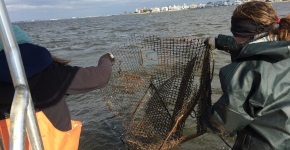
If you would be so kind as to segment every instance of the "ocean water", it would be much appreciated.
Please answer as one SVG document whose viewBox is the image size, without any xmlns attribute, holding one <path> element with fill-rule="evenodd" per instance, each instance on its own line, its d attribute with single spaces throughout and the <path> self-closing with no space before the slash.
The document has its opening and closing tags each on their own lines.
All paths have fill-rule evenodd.
<svg viewBox="0 0 290 150">
<path fill-rule="evenodd" d="M 197 37 L 203 38 L 220 34 L 226 34 L 231 35 L 230 28 L 230 21 L 231 15 L 236 6 L 225 6 L 220 7 L 182 11 L 145 14 L 126 15 L 103 17 L 56 20 L 48 21 L 13 23 L 18 25 L 30 35 L 36 44 L 46 47 L 53 55 L 63 58 L 71 60 L 70 64 L 83 67 L 96 65 L 100 56 L 110 51 L 113 47 L 124 43 L 127 38 L 133 35 L 152 34 L 164 37 L 169 37 L 182 38 L 180 37 L 193 38 Z M 68 105 L 71 111 L 72 119 L 83 121 L 83 125 L 80 142 L 79 150 L 125 150 L 126 148 L 121 141 L 119 137 L 122 130 L 120 120 L 107 111 L 107 106 L 102 97 L 100 90 L 96 90 L 88 93 L 70 96 L 67 100 Z M 174 148 L 174 150 L 191 150 L 220 149 L 229 149 L 218 136 L 211 134 L 204 134 L 204 135 Z M 214 51 L 215 59 L 215 67 L 214 78 L 212 82 L 212 88 L 213 92 L 212 96 L 213 102 L 217 100 L 222 93 L 220 87 L 218 76 L 219 69 L 231 62 L 229 55 L 221 51 Z M 290 2 L 272 3 L 281 17 L 289 13 Z M 231 145 L 234 143 L 234 137 L 228 137 L 224 139 Z"/>
</svg>

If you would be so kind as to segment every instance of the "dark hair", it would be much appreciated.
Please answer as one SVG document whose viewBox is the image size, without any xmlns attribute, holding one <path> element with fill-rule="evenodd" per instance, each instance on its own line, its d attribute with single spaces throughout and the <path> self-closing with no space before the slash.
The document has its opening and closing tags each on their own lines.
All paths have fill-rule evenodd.
<svg viewBox="0 0 290 150">
<path fill-rule="evenodd" d="M 63 66 L 69 65 L 67 64 L 71 61 L 69 60 L 63 59 L 56 56 L 52 55 L 52 58 L 53 62 L 58 63 L 60 65 L 65 65 Z"/>
<path fill-rule="evenodd" d="M 276 25 L 279 18 L 277 13 L 276 11 L 271 4 L 267 2 L 255 1 L 250 1 L 252 2 L 247 2 L 238 6 L 237 7 L 234 11 L 233 13 L 233 17 L 238 18 L 240 18 L 249 19 L 262 24 L 266 26 L 272 26 L 274 27 L 269 31 L 270 37 L 272 37 L 277 34 L 277 39 L 280 40 L 290 40 L 290 14 L 288 14 L 285 18 L 281 18 L 278 28 L 274 28 L 275 24 Z"/>
</svg>

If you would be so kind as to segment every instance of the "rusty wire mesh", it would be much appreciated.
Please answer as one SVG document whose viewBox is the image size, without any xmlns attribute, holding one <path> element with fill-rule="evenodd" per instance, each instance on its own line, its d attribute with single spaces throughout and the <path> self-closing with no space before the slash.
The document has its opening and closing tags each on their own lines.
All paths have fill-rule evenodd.
<svg viewBox="0 0 290 150">
<path fill-rule="evenodd" d="M 168 149 L 191 139 L 193 139 L 205 133 L 201 128 L 199 117 L 211 104 L 211 84 L 213 69 L 213 62 L 210 51 L 203 43 L 205 39 L 198 39 L 164 38 L 154 35 L 144 35 L 142 36 L 133 36 L 127 40 L 125 44 L 117 47 L 113 48 L 112 52 L 116 59 L 111 79 L 107 86 L 102 89 L 103 96 L 108 105 L 111 112 L 121 118 L 124 129 L 124 133 L 121 138 L 129 149 Z M 185 133 L 185 125 L 187 120 L 191 120 L 190 124 L 194 126 Z M 194 119 L 188 117 L 194 115 Z"/>
</svg>

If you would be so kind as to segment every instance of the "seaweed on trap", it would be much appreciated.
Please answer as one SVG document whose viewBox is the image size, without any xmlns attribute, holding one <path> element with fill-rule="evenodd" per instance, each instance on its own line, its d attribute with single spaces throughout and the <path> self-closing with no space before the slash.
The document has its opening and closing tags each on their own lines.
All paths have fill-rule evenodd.
<svg viewBox="0 0 290 150">
<path fill-rule="evenodd" d="M 111 79 L 106 87 L 102 89 L 103 96 L 109 107 L 109 110 L 117 116 L 121 118 L 124 129 L 124 134 L 119 135 L 129 149 L 168 149 L 206 133 L 201 129 L 199 117 L 211 104 L 211 83 L 212 79 L 214 62 L 211 56 L 211 52 L 204 44 L 204 39 L 163 38 L 155 35 L 144 35 L 142 36 L 133 36 L 127 40 L 125 44 L 117 47 L 113 48 L 112 52 L 116 59 Z M 190 120 L 190 125 L 194 125 L 190 131 L 184 132 L 186 123 Z M 187 119 L 193 112 L 195 112 L 195 119 Z"/>
</svg>

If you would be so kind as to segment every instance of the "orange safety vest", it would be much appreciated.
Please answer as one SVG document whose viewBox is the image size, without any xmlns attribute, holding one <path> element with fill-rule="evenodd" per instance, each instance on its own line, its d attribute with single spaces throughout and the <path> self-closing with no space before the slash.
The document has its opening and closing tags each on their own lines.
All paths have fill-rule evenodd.
<svg viewBox="0 0 290 150">
<path fill-rule="evenodd" d="M 78 148 L 81 130 L 82 123 L 80 121 L 76 121 L 72 120 L 71 123 L 72 125 L 72 129 L 68 131 L 61 131 L 55 128 L 42 111 L 36 113 L 36 115 L 44 148 L 46 150 L 77 150 Z M 9 150 L 9 145 L 10 125 L 10 119 L 3 119 L 5 120 L 0 120 L 0 133 L 2 138 L 2 142 L 4 147 L 4 150 Z M 30 150 L 29 146 L 28 139 L 26 136 L 26 150 Z"/>
</svg>

